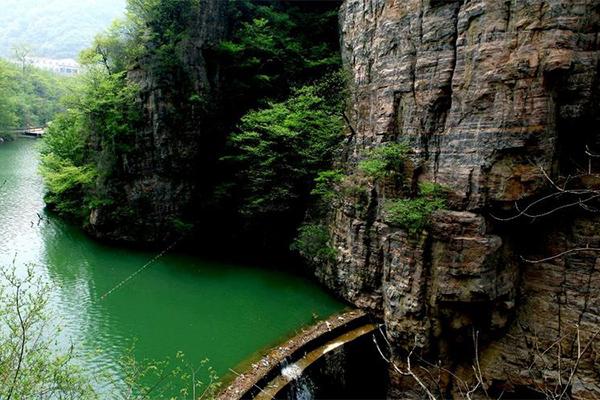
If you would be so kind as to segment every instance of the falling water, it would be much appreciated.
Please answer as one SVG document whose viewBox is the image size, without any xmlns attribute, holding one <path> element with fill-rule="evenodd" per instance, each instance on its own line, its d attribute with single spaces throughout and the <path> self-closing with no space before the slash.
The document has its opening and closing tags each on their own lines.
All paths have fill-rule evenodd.
<svg viewBox="0 0 600 400">
<path fill-rule="evenodd" d="M 295 364 L 290 364 L 292 365 L 287 365 L 282 368 L 281 373 L 288 381 L 289 382 L 296 379 L 300 378 L 302 374 L 302 370 L 299 366 Z"/>
<path fill-rule="evenodd" d="M 291 382 L 291 389 L 288 395 L 288 400 L 314 400 L 314 384 L 310 378 L 302 375 L 303 369 L 296 364 L 282 366 L 281 374 L 286 378 L 288 382 Z"/>
</svg>

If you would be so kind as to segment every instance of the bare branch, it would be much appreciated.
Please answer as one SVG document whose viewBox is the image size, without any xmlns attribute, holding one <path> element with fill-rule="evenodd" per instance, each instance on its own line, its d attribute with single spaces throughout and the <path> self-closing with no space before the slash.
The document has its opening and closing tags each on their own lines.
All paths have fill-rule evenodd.
<svg viewBox="0 0 600 400">
<path fill-rule="evenodd" d="M 13 379 L 12 384 L 7 396 L 7 400 L 10 400 L 12 396 L 17 383 L 18 378 L 20 373 L 23 360 L 26 341 L 26 328 L 21 312 L 20 295 L 19 295 L 21 287 L 18 284 L 16 287 L 15 299 L 16 303 L 16 310 L 18 318 L 21 331 L 21 338 L 19 354 L 17 361 L 17 365 Z"/>
<path fill-rule="evenodd" d="M 600 198 L 600 190 L 595 190 L 591 188 L 567 189 L 567 186 L 572 177 L 570 175 L 564 179 L 564 183 L 562 187 L 554 180 L 549 175 L 541 165 L 536 165 L 541 173 L 548 182 L 556 191 L 540 198 L 527 205 L 524 209 L 520 209 L 518 203 L 515 203 L 515 208 L 518 213 L 512 216 L 504 218 L 493 215 L 490 216 L 499 221 L 505 222 L 514 220 L 523 216 L 533 219 L 547 216 L 563 209 L 578 206 L 586 210 L 596 212 L 598 212 L 587 204 L 591 201 Z M 546 202 L 552 200 L 557 200 L 563 195 L 571 195 L 580 197 L 575 201 L 554 207 L 551 210 L 536 214 L 530 212 L 534 207 L 542 205 Z M 582 177 L 593 175 L 591 169 L 591 160 L 590 158 L 587 174 L 577 175 Z M 600 157 L 600 155 L 592 154 L 587 147 L 586 154 L 590 157 Z"/>
<path fill-rule="evenodd" d="M 565 256 L 565 255 L 577 252 L 600 252 L 600 248 L 586 247 L 581 248 L 577 248 L 571 249 L 552 256 L 548 257 L 542 259 L 534 260 L 527 259 L 521 256 L 522 260 L 528 263 L 534 264 L 546 262 L 555 259 Z"/>
<path fill-rule="evenodd" d="M 436 398 L 431 392 L 428 388 L 421 380 L 412 370 L 411 363 L 411 358 L 417 346 L 417 340 L 415 336 L 415 344 L 407 357 L 407 368 L 405 372 L 401 369 L 392 361 L 384 355 L 380 348 L 375 335 L 372 336 L 372 337 L 378 351 L 381 356 L 386 362 L 392 366 L 397 373 L 403 376 L 409 376 L 413 378 L 417 383 L 425 392 L 430 400 L 436 400 Z"/>
<path fill-rule="evenodd" d="M 585 154 L 590 157 L 595 158 L 600 158 L 600 154 L 596 154 L 592 153 L 588 145 L 586 145 L 586 149 Z"/>
<path fill-rule="evenodd" d="M 519 212 L 516 215 L 504 218 L 490 214 L 493 219 L 504 222 L 511 221 L 523 216 L 534 219 L 544 217 L 552 214 L 560 210 L 576 206 L 581 206 L 582 208 L 589 207 L 586 203 L 598 198 L 600 198 L 600 192 L 592 190 L 579 190 L 567 191 L 565 190 L 560 192 L 549 194 L 529 204 L 522 211 L 515 202 L 515 209 Z M 559 197 L 566 194 L 580 195 L 590 194 L 591 195 L 583 200 L 580 198 L 576 201 L 559 206 L 545 212 L 537 214 L 530 214 L 528 211 L 540 204 L 553 198 Z"/>
<path fill-rule="evenodd" d="M 575 374 L 577 371 L 580 363 L 584 355 L 592 344 L 600 334 L 600 330 L 596 331 L 592 336 L 584 348 L 585 349 L 581 349 L 580 336 L 580 330 L 578 325 L 577 328 L 577 333 L 578 351 L 577 358 L 575 364 L 571 370 L 569 378 L 567 382 L 564 386 L 563 390 L 558 398 L 560 400 L 565 396 L 570 386 Z"/>
<path fill-rule="evenodd" d="M 545 177 L 551 184 L 554 187 L 559 191 L 561 192 L 565 191 L 565 189 L 564 187 L 562 188 L 555 183 L 550 177 L 542 166 L 538 166 L 542 173 Z"/>
<path fill-rule="evenodd" d="M 478 342 L 479 336 L 479 331 L 473 330 L 473 337 L 475 356 L 475 366 L 473 366 L 474 372 L 475 370 L 475 375 L 478 381 L 478 385 L 480 384 L 487 398 L 490 398 L 484 384 L 483 379 L 483 375 L 481 371 L 479 359 L 479 346 Z"/>
</svg>

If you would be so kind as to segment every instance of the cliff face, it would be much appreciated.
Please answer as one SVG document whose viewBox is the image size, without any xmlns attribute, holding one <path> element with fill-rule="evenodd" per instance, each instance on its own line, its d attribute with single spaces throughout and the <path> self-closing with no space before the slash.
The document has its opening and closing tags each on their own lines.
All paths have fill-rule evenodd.
<svg viewBox="0 0 600 400">
<path fill-rule="evenodd" d="M 128 144 L 131 148 L 116 160 L 117 179 L 104 183 L 105 190 L 119 190 L 115 197 L 121 200 L 120 211 L 115 212 L 114 207 L 97 207 L 90 216 L 90 229 L 94 235 L 104 238 L 142 242 L 166 241 L 178 235 L 177 230 L 192 218 L 197 201 L 201 200 L 203 188 L 208 187 L 211 178 L 208 166 L 214 163 L 214 133 L 217 121 L 215 106 L 219 84 L 219 72 L 210 51 L 226 36 L 227 19 L 226 14 L 227 2 L 220 0 L 204 0 L 190 26 L 180 27 L 186 34 L 186 38 L 177 44 L 176 60 L 171 60 L 174 66 L 166 73 L 157 66 L 161 64 L 161 53 L 149 47 L 148 55 L 139 61 L 139 67 L 128 72 L 128 78 L 140 87 L 137 100 L 142 111 L 142 125 Z"/>
<path fill-rule="evenodd" d="M 384 223 L 383 212 L 385 201 L 398 195 L 393 185 L 368 181 L 362 194 L 346 194 L 330 221 L 338 262 L 317 268 L 316 275 L 343 298 L 383 315 L 398 364 L 415 345 L 422 356 L 435 363 L 439 359 L 448 370 L 441 371 L 441 389 L 458 395 L 462 380 L 473 383 L 473 333 L 478 332 L 478 353 L 484 386 L 489 391 L 553 390 L 560 381 L 577 398 L 600 396 L 600 337 L 593 337 L 600 328 L 600 253 L 580 250 L 539 263 L 527 263 L 579 247 L 600 247 L 600 229 L 591 203 L 577 205 L 581 194 L 557 195 L 566 175 L 573 177 L 565 187 L 590 193 L 598 189 L 600 141 L 600 3 L 594 0 L 508 1 L 487 0 L 345 0 L 340 15 L 344 62 L 351 72 L 352 94 L 346 152 L 341 162 L 347 169 L 350 181 L 365 182 L 356 165 L 369 150 L 386 142 L 405 141 L 410 145 L 409 181 L 434 181 L 451 189 L 447 210 L 436 212 L 427 231 L 416 237 Z M 494 218 L 511 216 L 544 197 L 527 215 L 541 214 L 562 207 L 542 219 L 523 216 L 507 222 Z M 393 375 L 395 394 L 415 385 L 413 381 Z M 572 378 L 568 380 L 577 358 L 577 330 L 583 352 Z"/>
</svg>

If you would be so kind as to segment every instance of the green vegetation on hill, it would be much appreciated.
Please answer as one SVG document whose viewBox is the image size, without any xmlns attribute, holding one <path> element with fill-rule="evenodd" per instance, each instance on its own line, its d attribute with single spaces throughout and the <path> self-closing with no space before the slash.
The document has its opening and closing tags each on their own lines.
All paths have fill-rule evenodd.
<svg viewBox="0 0 600 400">
<path fill-rule="evenodd" d="M 61 212 L 83 219 L 96 205 L 114 205 L 114 220 L 143 217 L 136 209 L 120 209 L 119 186 L 125 184 L 124 160 L 135 157 L 132 141 L 137 128 L 144 123 L 139 105 L 134 101 L 140 89 L 126 79 L 126 71 L 139 67 L 151 73 L 154 84 L 164 88 L 173 103 L 166 124 L 172 128 L 182 125 L 176 121 L 199 109 L 208 120 L 218 118 L 221 126 L 211 135 L 206 135 L 202 147 L 215 149 L 211 186 L 203 188 L 206 201 L 196 218 L 205 227 L 213 216 L 220 216 L 213 223 L 222 225 L 227 220 L 229 233 L 236 232 L 270 247 L 287 248 L 310 203 L 314 180 L 319 172 L 330 169 L 333 153 L 341 137 L 345 94 L 337 33 L 337 2 L 306 2 L 230 1 L 229 16 L 231 27 L 227 40 L 205 54 L 211 64 L 218 65 L 220 78 L 218 101 L 209 101 L 205 93 L 193 92 L 185 56 L 194 25 L 202 9 L 199 1 L 157 0 L 128 0 L 126 20 L 116 22 L 81 55 L 81 62 L 90 68 L 78 98 L 69 102 L 69 112 L 58 118 L 46 141 L 43 168 L 49 191 L 47 200 Z M 71 141 L 72 152 L 59 152 L 62 141 Z"/>
<path fill-rule="evenodd" d="M 0 57 L 9 58 L 13 57 L 13 46 L 28 45 L 31 49 L 34 56 L 54 58 L 76 58 L 78 53 L 88 46 L 96 33 L 103 30 L 115 18 L 123 13 L 126 0 L 3 0 L 0 15 Z"/>
<path fill-rule="evenodd" d="M 145 67 L 150 69 L 159 83 L 175 91 L 180 87 L 188 87 L 185 68 L 180 57 L 183 42 L 187 37 L 186 29 L 196 18 L 200 10 L 199 1 L 171 1 L 128 0 L 126 20 L 116 21 L 104 32 L 96 36 L 91 47 L 81 53 L 80 60 L 87 72 L 81 78 L 82 85 L 77 95 L 68 100 L 68 111 L 58 118 L 46 136 L 46 145 L 43 151 L 42 172 L 48 188 L 47 203 L 61 214 L 74 218 L 84 224 L 92 209 L 101 206 L 109 206 L 112 210 L 111 217 L 114 223 L 126 223 L 128 218 L 141 218 L 140 211 L 129 208 L 120 198 L 124 160 L 133 152 L 134 137 L 142 122 L 142 109 L 135 99 L 140 89 L 127 78 L 127 72 L 145 58 Z M 195 101 L 187 93 L 179 92 L 179 96 Z M 65 144 L 74 151 L 60 151 Z"/>
<path fill-rule="evenodd" d="M 340 140 L 343 125 L 338 103 L 330 102 L 331 97 L 326 94 L 332 89 L 321 84 L 304 86 L 296 91 L 290 98 L 283 102 L 272 103 L 266 108 L 250 112 L 242 118 L 238 128 L 229 139 L 231 155 L 224 158 L 232 164 L 232 169 L 237 171 L 232 185 L 233 189 L 230 193 L 238 203 L 235 208 L 239 211 L 246 227 L 255 232 L 269 232 L 280 234 L 284 224 L 290 225 L 290 218 L 298 218 L 298 211 L 304 212 L 315 178 L 320 171 L 329 167 L 333 157 L 333 152 Z"/>
<path fill-rule="evenodd" d="M 130 148 L 129 144 L 140 116 L 134 98 L 137 88 L 133 85 L 127 83 L 124 72 L 111 73 L 99 66 L 90 65 L 88 73 L 82 79 L 78 95 L 69 98 L 64 102 L 69 109 L 54 120 L 45 136 L 42 152 L 41 172 L 45 180 L 48 191 L 45 199 L 47 204 L 63 215 L 84 221 L 92 209 L 100 204 L 110 204 L 114 202 L 113 194 L 100 190 L 98 183 L 111 177 L 119 160 Z"/>
<path fill-rule="evenodd" d="M 0 59 L 0 131 L 5 131 L 12 128 L 19 128 L 31 126 L 44 126 L 53 119 L 56 114 L 64 109 L 61 103 L 61 99 L 72 91 L 75 84 L 75 80 L 28 66 L 24 68 Z"/>
<path fill-rule="evenodd" d="M 224 77 L 224 109 L 231 110 L 229 120 L 240 122 L 230 128 L 222 169 L 225 173 L 217 195 L 223 210 L 217 214 L 235 213 L 233 225 L 239 226 L 245 243 L 273 249 L 287 249 L 311 202 L 311 192 L 319 172 L 330 168 L 335 150 L 341 139 L 343 124 L 342 114 L 345 100 L 345 82 L 341 67 L 337 27 L 337 1 L 299 2 L 240 1 L 231 3 L 232 34 L 218 49 Z"/>
<path fill-rule="evenodd" d="M 224 41 L 218 49 L 224 76 L 223 96 L 227 105 L 234 109 L 234 114 L 238 116 L 248 110 L 257 107 L 268 107 L 269 101 L 282 101 L 290 95 L 293 88 L 297 88 L 338 70 L 341 65 L 337 28 L 337 9 L 338 5 L 337 1 L 281 2 L 240 0 L 230 3 L 231 34 L 228 40 Z"/>
</svg>

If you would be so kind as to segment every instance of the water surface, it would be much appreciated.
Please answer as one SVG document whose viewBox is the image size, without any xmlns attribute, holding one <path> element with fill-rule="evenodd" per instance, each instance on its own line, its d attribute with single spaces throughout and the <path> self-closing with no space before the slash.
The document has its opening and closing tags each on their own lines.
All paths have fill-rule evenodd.
<svg viewBox="0 0 600 400">
<path fill-rule="evenodd" d="M 276 343 L 314 320 L 315 316 L 324 317 L 342 309 L 343 305 L 327 294 L 314 283 L 292 274 L 253 267 L 214 263 L 181 254 L 167 254 L 126 284 L 102 300 L 102 295 L 140 268 L 163 249 L 157 248 L 155 252 L 137 251 L 101 244 L 92 240 L 74 227 L 44 212 L 43 184 L 38 174 L 38 142 L 29 138 L 0 145 L 0 265 L 7 266 L 14 260 L 19 269 L 30 263 L 51 285 L 50 307 L 64 328 L 62 342 L 73 341 L 88 373 L 96 375 L 96 368 L 120 375 L 118 362 L 131 346 L 133 337 L 137 339 L 134 352 L 138 358 L 161 359 L 174 356 L 178 350 L 184 352 L 187 360 L 195 365 L 206 357 L 211 364 L 221 375 L 259 350 Z"/>
</svg>

